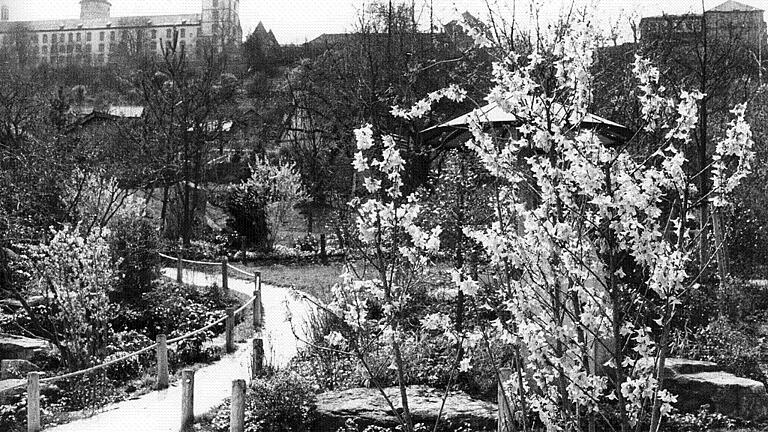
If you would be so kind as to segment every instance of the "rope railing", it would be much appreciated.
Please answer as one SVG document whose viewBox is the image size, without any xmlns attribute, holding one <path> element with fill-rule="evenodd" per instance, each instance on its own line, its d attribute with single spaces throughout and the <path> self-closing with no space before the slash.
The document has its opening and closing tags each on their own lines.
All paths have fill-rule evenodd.
<svg viewBox="0 0 768 432">
<path fill-rule="evenodd" d="M 200 265 L 213 265 L 218 266 L 222 264 L 220 263 L 214 262 L 200 261 L 190 260 L 182 258 L 181 261 L 185 263 Z M 175 257 L 171 256 L 161 253 L 158 252 L 158 255 L 164 258 L 169 260 L 178 261 L 178 257 Z"/>
<path fill-rule="evenodd" d="M 93 367 L 69 373 L 63 375 L 46 378 L 39 380 L 44 383 L 49 383 L 75 377 L 106 368 L 110 366 L 140 355 L 144 353 L 157 348 L 158 344 L 154 342 L 154 344 L 124 356 Z"/>
<path fill-rule="evenodd" d="M 217 325 L 223 322 L 227 319 L 227 316 L 224 316 L 201 328 L 187 333 L 181 336 L 168 340 L 167 343 L 169 345 L 179 342 L 197 335 L 204 332 Z"/>
<path fill-rule="evenodd" d="M 256 275 L 253 273 L 248 272 L 237 267 L 231 264 L 227 264 L 228 267 L 241 273 L 247 276 L 251 277 L 255 277 Z"/>
<path fill-rule="evenodd" d="M 203 265 L 216 265 L 222 267 L 222 283 L 224 290 L 228 292 L 227 269 L 233 269 L 254 278 L 255 288 L 252 296 L 242 305 L 237 309 L 229 308 L 224 316 L 200 328 L 169 340 L 163 335 L 158 335 L 158 342 L 136 351 L 95 366 L 53 377 L 41 378 L 42 373 L 34 372 L 28 374 L 26 383 L 20 383 L 4 390 L 9 391 L 26 386 L 28 402 L 28 431 L 40 431 L 40 383 L 51 383 L 97 371 L 122 362 L 152 350 L 157 351 L 158 369 L 158 378 L 157 385 L 158 389 L 167 388 L 168 382 L 167 346 L 172 345 L 200 334 L 223 322 L 226 322 L 226 352 L 234 352 L 234 343 L 233 339 L 235 318 L 253 303 L 253 325 L 257 330 L 263 326 L 263 316 L 261 304 L 261 272 L 250 273 L 229 264 L 226 259 L 220 263 L 186 260 L 164 254 L 158 253 L 160 257 L 175 261 Z M 178 278 L 181 283 L 181 272 L 183 268 L 180 263 Z M 254 363 L 257 355 L 254 352 Z"/>
</svg>

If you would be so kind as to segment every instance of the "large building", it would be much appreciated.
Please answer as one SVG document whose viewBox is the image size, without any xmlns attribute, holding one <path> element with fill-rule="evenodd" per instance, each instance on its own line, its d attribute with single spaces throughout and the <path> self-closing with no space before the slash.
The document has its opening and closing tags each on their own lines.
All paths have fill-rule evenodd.
<svg viewBox="0 0 768 432">
<path fill-rule="evenodd" d="M 189 58 L 194 58 L 205 44 L 218 50 L 236 49 L 243 42 L 239 16 L 239 0 L 202 0 L 200 13 L 172 15 L 111 17 L 111 0 L 80 0 L 80 18 L 39 21 L 13 21 L 13 10 L 8 6 L 9 0 L 0 0 L 0 47 L 6 54 L 6 58 L 26 64 L 37 64 L 46 63 L 54 65 L 81 64 L 103 65 L 118 57 L 119 52 L 135 53 L 139 52 L 160 55 L 175 41 L 177 51 L 184 49 Z"/>
<path fill-rule="evenodd" d="M 642 42 L 647 44 L 659 40 L 684 42 L 691 39 L 700 38 L 702 34 L 702 25 L 706 26 L 706 35 L 710 40 L 736 42 L 747 45 L 751 48 L 761 51 L 766 42 L 766 24 L 764 20 L 764 10 L 730 0 L 700 14 L 668 15 L 645 17 L 640 21 L 640 38 Z"/>
</svg>

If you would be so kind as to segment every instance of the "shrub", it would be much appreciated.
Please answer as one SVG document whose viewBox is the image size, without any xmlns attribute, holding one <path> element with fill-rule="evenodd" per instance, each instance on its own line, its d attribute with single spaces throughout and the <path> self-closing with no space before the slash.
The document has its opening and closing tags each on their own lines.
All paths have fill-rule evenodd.
<svg viewBox="0 0 768 432">
<path fill-rule="evenodd" d="M 246 397 L 245 416 L 246 432 L 296 432 L 307 431 L 316 413 L 316 407 L 315 388 L 306 380 L 297 374 L 289 371 L 279 371 L 274 376 L 263 379 L 258 379 L 253 382 Z M 229 430 L 230 407 L 229 402 L 218 411 L 213 421 L 214 430 L 223 432 Z"/>
<path fill-rule="evenodd" d="M 258 249 L 265 252 L 271 251 L 277 234 L 281 227 L 295 211 L 296 206 L 308 199 L 302 185 L 300 176 L 295 170 L 294 165 L 285 163 L 273 164 L 267 159 L 255 161 L 251 168 L 251 175 L 247 181 L 231 188 L 227 206 L 232 216 L 229 225 Z"/>
<path fill-rule="evenodd" d="M 107 368 L 107 376 L 110 380 L 120 382 L 126 382 L 139 376 L 151 366 L 155 363 L 155 352 L 151 350 L 131 358 L 115 364 Z M 116 333 L 116 342 L 107 347 L 110 353 L 105 360 L 108 361 L 119 358 L 153 344 L 155 342 L 145 335 L 135 331 L 128 331 L 124 332 Z"/>
<path fill-rule="evenodd" d="M 125 300 L 140 300 L 141 295 L 151 290 L 154 281 L 159 275 L 159 238 L 156 228 L 149 219 L 141 218 L 121 217 L 114 222 L 111 240 L 111 249 L 114 262 L 117 266 L 120 278 L 117 286 L 116 297 Z"/>
<path fill-rule="evenodd" d="M 297 249 L 303 252 L 318 252 L 320 248 L 318 239 L 312 235 L 306 235 L 306 236 L 299 238 L 296 243 L 296 249 Z"/>
<path fill-rule="evenodd" d="M 716 430 L 731 430 L 738 427 L 746 427 L 750 423 L 737 419 L 733 419 L 719 413 L 710 412 L 710 406 L 705 404 L 700 409 L 697 413 L 690 413 L 682 414 L 676 413 L 669 416 L 663 429 L 667 432 L 696 432 Z"/>
<path fill-rule="evenodd" d="M 115 269 L 112 263 L 108 239 L 109 231 L 92 232 L 86 237 L 81 236 L 79 227 L 66 226 L 55 233 L 49 244 L 31 248 L 33 280 L 41 282 L 38 288 L 48 300 L 51 314 L 45 318 L 64 343 L 57 343 L 64 364 L 73 371 L 91 365 L 107 355 L 106 348 L 113 339 L 113 332 L 110 322 L 114 309 L 108 297 L 115 285 Z"/>
<path fill-rule="evenodd" d="M 169 339 L 179 336 L 203 327 L 221 317 L 226 308 L 235 304 L 232 300 L 225 298 L 218 288 L 214 286 L 202 291 L 172 282 L 162 281 L 152 291 L 144 295 L 143 299 L 146 304 L 141 320 L 146 329 L 147 335 L 154 340 L 158 334 L 166 334 Z M 206 331 L 201 333 L 194 337 L 180 342 L 170 356 L 169 360 L 172 365 L 184 364 L 210 360 L 214 353 L 209 350 L 203 350 L 203 343 L 225 329 L 222 323 Z"/>
</svg>

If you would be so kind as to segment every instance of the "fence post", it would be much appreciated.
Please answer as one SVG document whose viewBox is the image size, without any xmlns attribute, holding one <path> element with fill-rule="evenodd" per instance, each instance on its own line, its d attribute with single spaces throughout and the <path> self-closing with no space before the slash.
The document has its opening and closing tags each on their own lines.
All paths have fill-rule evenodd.
<svg viewBox="0 0 768 432">
<path fill-rule="evenodd" d="M 177 269 L 177 281 L 179 284 L 183 283 L 183 259 L 182 255 L 183 245 L 183 240 L 179 238 L 178 242 L 178 246 Z"/>
<path fill-rule="evenodd" d="M 40 372 L 31 372 L 27 374 L 27 428 L 28 432 L 38 432 L 41 430 L 40 411 Z"/>
<path fill-rule="evenodd" d="M 226 338 L 225 349 L 228 354 L 234 352 L 234 325 L 235 327 L 234 318 L 234 308 L 229 307 L 226 311 L 226 319 L 225 323 L 226 329 Z"/>
<path fill-rule="evenodd" d="M 228 294 L 228 258 L 225 256 L 222 261 L 222 289 L 224 295 Z"/>
<path fill-rule="evenodd" d="M 157 359 L 157 379 L 156 386 L 158 390 L 164 389 L 168 388 L 169 384 L 168 356 L 167 353 L 167 336 L 164 334 L 159 334 L 156 339 L 157 345 L 156 353 Z"/>
<path fill-rule="evenodd" d="M 253 347 L 252 356 L 252 379 L 255 379 L 263 374 L 264 360 L 264 349 L 263 340 L 261 336 L 261 332 L 258 332 L 252 341 L 252 349 Z"/>
<path fill-rule="evenodd" d="M 190 428 L 194 422 L 194 369 L 184 369 L 182 372 L 182 403 L 181 426 L 181 431 L 184 431 Z"/>
<path fill-rule="evenodd" d="M 498 392 L 497 396 L 498 404 L 498 432 L 511 432 L 513 429 L 513 418 L 509 403 L 510 398 L 504 390 L 502 385 L 512 377 L 512 368 L 500 368 L 499 371 L 500 382 L 498 384 Z"/>
<path fill-rule="evenodd" d="M 263 314 L 261 298 L 261 272 L 256 270 L 254 277 L 254 282 L 255 288 L 253 296 L 255 297 L 253 304 L 253 326 L 256 330 L 263 326 Z"/>
<path fill-rule="evenodd" d="M 245 381 L 241 379 L 232 381 L 232 390 L 230 414 L 230 432 L 244 432 L 245 390 Z"/>
<path fill-rule="evenodd" d="M 320 255 L 321 263 L 326 264 L 328 261 L 327 253 L 326 248 L 326 234 L 322 233 L 324 234 L 320 234 Z"/>
</svg>

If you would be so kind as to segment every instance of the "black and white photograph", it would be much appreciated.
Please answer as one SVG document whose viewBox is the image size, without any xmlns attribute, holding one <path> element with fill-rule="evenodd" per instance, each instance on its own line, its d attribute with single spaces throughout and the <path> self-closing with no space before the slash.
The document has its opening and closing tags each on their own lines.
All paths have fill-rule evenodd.
<svg viewBox="0 0 768 432">
<path fill-rule="evenodd" d="M 0 0 L 0 432 L 763 432 L 768 425 L 768 0 Z"/>
</svg>

